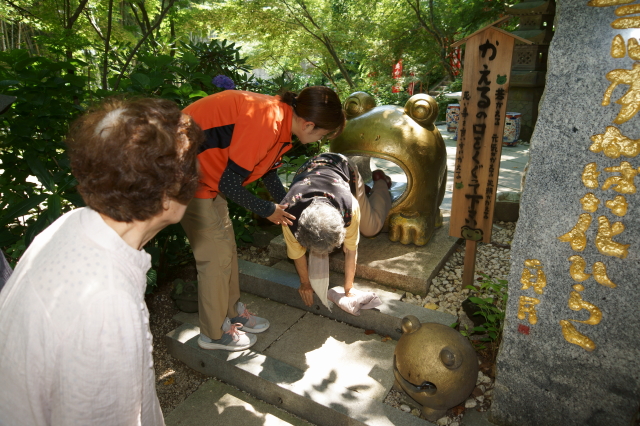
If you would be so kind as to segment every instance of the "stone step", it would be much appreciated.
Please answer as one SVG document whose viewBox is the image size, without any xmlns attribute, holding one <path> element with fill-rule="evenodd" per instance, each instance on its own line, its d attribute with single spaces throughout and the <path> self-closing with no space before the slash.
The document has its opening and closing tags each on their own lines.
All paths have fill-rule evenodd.
<svg viewBox="0 0 640 426">
<path fill-rule="evenodd" d="M 258 336 L 258 341 L 251 349 L 239 352 L 204 350 L 197 346 L 198 327 L 197 314 L 178 314 L 175 319 L 185 322 L 165 337 L 171 354 L 199 372 L 215 377 L 250 394 L 255 397 L 319 426 L 349 425 L 402 426 L 427 426 L 431 423 L 383 403 L 393 383 L 392 363 L 396 341 L 377 334 L 367 334 L 364 329 L 352 326 L 300 309 L 250 294 L 244 293 L 242 299 L 251 311 L 270 320 L 271 328 Z M 219 399 L 211 394 L 209 403 L 214 406 Z M 208 398 L 199 394 L 198 398 Z"/>
<path fill-rule="evenodd" d="M 211 379 L 204 383 L 192 394 L 172 411 L 165 419 L 165 425 L 170 426 L 254 426 L 262 425 L 269 426 L 307 426 L 311 424 L 274 406 L 259 400 L 246 393 L 241 391 L 234 387 L 214 379 Z"/>
<path fill-rule="evenodd" d="M 360 315 L 356 316 L 346 313 L 336 306 L 331 311 L 320 302 L 318 298 L 314 293 L 314 304 L 310 307 L 305 306 L 298 293 L 299 279 L 294 266 L 290 261 L 281 261 L 273 267 L 269 267 L 245 261 L 239 260 L 240 282 L 241 290 L 256 295 L 266 298 L 306 311 L 317 314 L 365 329 L 370 329 L 383 336 L 389 336 L 397 341 L 401 335 L 401 320 L 408 315 L 415 315 L 422 323 L 433 322 L 449 326 L 459 319 L 455 316 L 447 313 L 441 312 L 402 302 L 401 299 L 405 292 L 378 285 L 374 282 L 360 278 L 354 279 L 354 285 L 358 290 L 375 292 L 383 304 L 375 309 L 360 311 Z M 337 285 L 343 285 L 344 279 L 343 274 L 336 272 L 330 272 L 330 287 Z"/>
<path fill-rule="evenodd" d="M 453 252 L 459 247 L 457 238 L 449 236 L 449 217 L 444 217 L 443 226 L 437 229 L 428 244 L 423 246 L 407 245 L 389 241 L 387 233 L 382 233 L 372 238 L 361 237 L 358 248 L 358 259 L 356 271 L 356 277 L 363 278 L 391 288 L 405 290 L 415 294 L 427 295 L 431 281 L 436 275 Z M 277 259 L 287 260 L 286 245 L 281 234 L 272 240 L 269 246 L 269 257 Z M 334 252 L 330 257 L 330 269 L 337 272 L 344 272 L 344 253 Z"/>
</svg>

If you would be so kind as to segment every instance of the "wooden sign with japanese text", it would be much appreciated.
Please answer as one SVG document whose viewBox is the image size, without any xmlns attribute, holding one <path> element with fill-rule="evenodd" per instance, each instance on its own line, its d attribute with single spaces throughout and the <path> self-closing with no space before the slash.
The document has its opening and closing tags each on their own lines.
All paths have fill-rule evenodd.
<svg viewBox="0 0 640 426">
<path fill-rule="evenodd" d="M 450 222 L 450 235 L 474 241 L 490 242 L 501 151 L 514 40 L 512 35 L 493 27 L 488 27 L 466 40 L 462 98 L 460 102 L 461 117 L 459 122 L 457 152 L 455 161 L 452 206 Z"/>
</svg>

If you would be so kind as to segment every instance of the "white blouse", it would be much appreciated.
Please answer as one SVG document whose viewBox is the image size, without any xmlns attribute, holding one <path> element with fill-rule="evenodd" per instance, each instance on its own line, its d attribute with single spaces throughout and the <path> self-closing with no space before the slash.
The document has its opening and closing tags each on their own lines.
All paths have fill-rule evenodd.
<svg viewBox="0 0 640 426">
<path fill-rule="evenodd" d="M 22 257 L 10 279 L 0 293 L 0 425 L 165 425 L 156 394 L 148 311 L 144 299 L 147 271 L 150 267 L 150 257 L 146 252 L 133 249 L 90 208 L 82 208 L 66 213 L 38 236 Z"/>
</svg>

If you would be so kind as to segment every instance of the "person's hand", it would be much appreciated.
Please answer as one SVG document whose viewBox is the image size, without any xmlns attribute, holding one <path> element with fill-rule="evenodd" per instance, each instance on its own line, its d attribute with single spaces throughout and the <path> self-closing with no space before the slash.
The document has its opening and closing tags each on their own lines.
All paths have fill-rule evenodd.
<svg viewBox="0 0 640 426">
<path fill-rule="evenodd" d="M 313 289 L 310 284 L 311 283 L 301 283 L 300 287 L 299 287 L 298 291 L 303 301 L 306 306 L 312 306 L 313 304 L 313 293 L 314 295 Z"/>
<path fill-rule="evenodd" d="M 353 286 L 351 285 L 345 285 L 344 288 L 345 292 L 345 296 L 350 297 L 355 297 L 355 294 L 351 291 L 353 288 Z"/>
<path fill-rule="evenodd" d="M 293 224 L 291 221 L 297 218 L 284 210 L 288 208 L 288 204 L 281 205 L 276 203 L 276 208 L 273 214 L 266 218 L 277 225 L 284 225 L 288 226 Z"/>
</svg>

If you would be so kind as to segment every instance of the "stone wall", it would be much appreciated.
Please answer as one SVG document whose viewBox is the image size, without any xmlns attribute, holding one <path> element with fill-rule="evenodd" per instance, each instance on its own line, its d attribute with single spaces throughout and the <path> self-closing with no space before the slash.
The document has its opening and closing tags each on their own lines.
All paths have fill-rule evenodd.
<svg viewBox="0 0 640 426">
<path fill-rule="evenodd" d="M 550 47 L 546 89 L 531 144 L 531 160 L 512 249 L 509 297 L 503 339 L 497 361 L 495 398 L 489 418 L 498 425 L 529 426 L 631 425 L 637 415 L 640 398 L 640 197 L 638 173 L 640 169 L 640 106 L 628 102 L 629 97 L 640 97 L 640 66 L 634 67 L 634 43 L 626 45 L 638 29 L 614 29 L 611 25 L 640 26 L 640 18 L 622 21 L 615 11 L 622 6 L 622 0 L 590 0 L 560 0 L 558 4 L 555 34 Z M 618 82 L 611 93 L 611 103 L 602 105 L 612 81 Z M 623 108 L 629 112 L 626 120 L 618 115 Z"/>
</svg>

